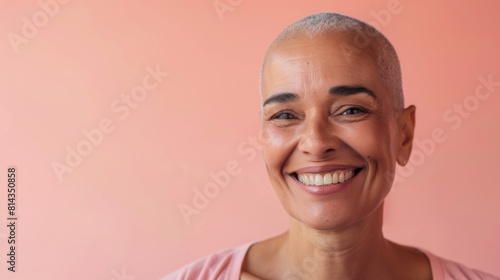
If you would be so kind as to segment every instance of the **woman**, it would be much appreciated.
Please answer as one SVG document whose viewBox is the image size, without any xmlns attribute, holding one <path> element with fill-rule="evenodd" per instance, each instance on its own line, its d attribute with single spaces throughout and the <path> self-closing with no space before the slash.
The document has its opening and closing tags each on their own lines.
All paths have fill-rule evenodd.
<svg viewBox="0 0 500 280">
<path fill-rule="evenodd" d="M 270 239 L 215 253 L 168 276 L 164 279 L 500 279 L 435 256 L 423 250 L 396 244 L 384 238 L 382 231 L 383 203 L 392 186 L 396 164 L 404 166 L 410 157 L 415 125 L 415 106 L 404 107 L 400 67 L 394 48 L 382 34 L 370 26 L 353 18 L 333 13 L 321 13 L 304 18 L 285 29 L 270 46 L 263 63 L 261 77 L 263 155 L 268 175 L 277 196 L 290 217 L 290 227 L 288 232 Z"/>
</svg>

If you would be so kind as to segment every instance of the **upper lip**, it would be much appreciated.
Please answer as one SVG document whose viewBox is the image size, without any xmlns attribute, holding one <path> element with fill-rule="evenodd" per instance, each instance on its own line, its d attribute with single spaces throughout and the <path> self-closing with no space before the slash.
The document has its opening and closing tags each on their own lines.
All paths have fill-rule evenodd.
<svg viewBox="0 0 500 280">
<path fill-rule="evenodd" d="M 326 165 L 310 166 L 301 168 L 294 171 L 292 173 L 302 174 L 305 173 L 325 173 L 344 170 L 357 169 L 361 167 L 350 165 L 329 164 L 331 165 Z"/>
</svg>

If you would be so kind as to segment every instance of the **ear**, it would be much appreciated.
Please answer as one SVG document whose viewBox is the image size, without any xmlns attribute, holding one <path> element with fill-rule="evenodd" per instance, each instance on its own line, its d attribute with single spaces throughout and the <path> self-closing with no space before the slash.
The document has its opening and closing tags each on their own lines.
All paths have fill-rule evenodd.
<svg viewBox="0 0 500 280">
<path fill-rule="evenodd" d="M 410 105 L 402 111 L 399 115 L 397 119 L 398 123 L 399 135 L 398 149 L 397 156 L 397 161 L 399 165 L 404 166 L 408 161 L 411 154 L 412 145 L 414 137 L 416 107 L 414 105 Z"/>
</svg>

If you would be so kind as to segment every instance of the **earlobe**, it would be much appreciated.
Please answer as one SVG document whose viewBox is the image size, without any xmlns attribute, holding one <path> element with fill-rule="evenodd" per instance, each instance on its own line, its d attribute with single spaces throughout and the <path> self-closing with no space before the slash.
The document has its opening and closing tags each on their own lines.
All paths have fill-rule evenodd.
<svg viewBox="0 0 500 280">
<path fill-rule="evenodd" d="M 416 108 L 414 105 L 410 105 L 401 112 L 398 117 L 399 140 L 398 147 L 397 162 L 402 166 L 406 165 L 409 159 L 411 152 L 414 135 L 415 125 L 415 120 Z"/>
<path fill-rule="evenodd" d="M 399 156 L 397 161 L 400 166 L 405 166 L 407 162 L 407 160 L 401 157 L 400 158 Z"/>
</svg>

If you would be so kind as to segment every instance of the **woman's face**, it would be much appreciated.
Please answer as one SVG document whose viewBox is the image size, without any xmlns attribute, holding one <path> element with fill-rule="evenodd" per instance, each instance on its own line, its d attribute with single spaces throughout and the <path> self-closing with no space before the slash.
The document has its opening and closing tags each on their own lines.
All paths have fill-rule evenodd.
<svg viewBox="0 0 500 280">
<path fill-rule="evenodd" d="M 382 204 L 391 187 L 396 160 L 409 157 L 413 132 L 413 113 L 398 115 L 404 116 L 401 122 L 394 112 L 393 101 L 390 91 L 379 76 L 376 56 L 370 47 L 353 51 L 355 44 L 349 35 L 332 34 L 313 37 L 300 37 L 288 40 L 275 46 L 264 70 L 262 84 L 262 134 L 263 154 L 270 181 L 285 210 L 295 219 L 313 228 L 320 229 L 341 229 L 365 218 Z"/>
</svg>

